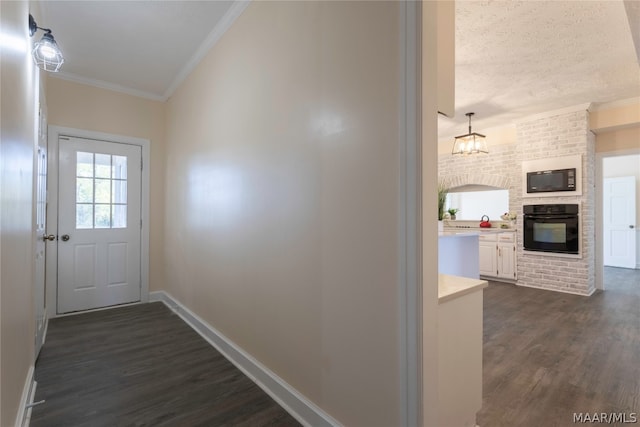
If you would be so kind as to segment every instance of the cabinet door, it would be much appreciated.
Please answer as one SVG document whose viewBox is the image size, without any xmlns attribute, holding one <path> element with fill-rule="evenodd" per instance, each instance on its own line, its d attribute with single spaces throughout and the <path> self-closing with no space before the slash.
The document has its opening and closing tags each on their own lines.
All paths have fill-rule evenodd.
<svg viewBox="0 0 640 427">
<path fill-rule="evenodd" d="M 495 242 L 479 242 L 479 265 L 480 275 L 487 276 L 496 276 L 497 272 L 497 247 Z"/>
<path fill-rule="evenodd" d="M 498 252 L 497 263 L 498 277 L 516 280 L 516 268 L 515 245 L 511 243 L 498 243 Z"/>
</svg>

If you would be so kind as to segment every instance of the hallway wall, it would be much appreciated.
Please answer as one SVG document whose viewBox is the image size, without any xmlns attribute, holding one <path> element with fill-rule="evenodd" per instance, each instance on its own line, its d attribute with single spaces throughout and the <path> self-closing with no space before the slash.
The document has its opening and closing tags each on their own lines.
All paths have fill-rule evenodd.
<svg viewBox="0 0 640 427">
<path fill-rule="evenodd" d="M 399 5 L 393 2 L 253 2 L 169 100 L 167 110 L 166 251 L 167 291 L 340 422 L 351 426 L 387 426 L 400 424 L 399 389 L 398 237 L 399 145 Z"/>
<path fill-rule="evenodd" d="M 35 155 L 37 106 L 38 70 L 34 65 L 30 53 L 30 39 L 26 23 L 29 12 L 29 4 L 25 1 L 7 2 L 3 0 L 0 4 L 1 81 L 0 154 L 0 311 L 0 426 L 13 426 L 16 420 L 21 397 L 34 356 L 34 341 L 35 337 L 33 288 L 35 259 L 34 241 L 35 243 L 33 180 Z"/>
</svg>

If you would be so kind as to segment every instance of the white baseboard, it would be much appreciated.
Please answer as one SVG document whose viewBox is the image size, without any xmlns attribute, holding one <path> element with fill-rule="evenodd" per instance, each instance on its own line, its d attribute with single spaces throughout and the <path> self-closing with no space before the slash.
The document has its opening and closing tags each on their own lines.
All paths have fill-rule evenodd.
<svg viewBox="0 0 640 427">
<path fill-rule="evenodd" d="M 584 296 L 591 296 L 594 292 L 595 294 L 596 289 L 594 288 L 589 291 L 589 293 L 583 293 L 575 291 L 568 290 L 566 289 L 546 288 L 529 285 L 523 284 L 519 282 L 515 284 L 518 286 L 548 291 L 557 292 L 575 295 Z"/>
<path fill-rule="evenodd" d="M 15 427 L 28 427 L 32 408 L 27 406 L 33 402 L 35 394 L 34 369 L 32 364 L 29 368 L 26 379 L 21 398 L 15 423 Z"/>
<path fill-rule="evenodd" d="M 162 302 L 177 314 L 190 326 L 280 405 L 299 422 L 305 426 L 313 427 L 332 426 L 341 426 L 341 424 L 322 410 L 270 370 L 205 321 L 192 312 L 168 293 L 164 291 L 149 292 L 149 302 Z"/>
<path fill-rule="evenodd" d="M 45 313 L 44 327 L 43 338 L 43 347 L 46 340 L 46 339 L 48 331 L 49 317 L 48 318 L 46 311 Z"/>
</svg>

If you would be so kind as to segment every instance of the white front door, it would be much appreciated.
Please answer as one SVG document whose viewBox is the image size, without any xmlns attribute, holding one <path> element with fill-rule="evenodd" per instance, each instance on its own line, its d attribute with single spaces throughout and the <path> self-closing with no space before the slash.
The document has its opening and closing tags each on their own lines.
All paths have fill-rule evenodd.
<svg viewBox="0 0 640 427">
<path fill-rule="evenodd" d="M 636 217 L 635 184 L 635 177 L 630 177 L 605 178 L 603 188 L 603 228 L 604 232 L 603 245 L 603 257 L 604 265 L 616 267 L 635 268 L 636 264 L 636 238 L 635 221 Z"/>
<path fill-rule="evenodd" d="M 58 286 L 57 313 L 64 313 L 140 301 L 141 295 L 141 146 L 61 136 L 59 142 L 58 257 Z"/>
</svg>

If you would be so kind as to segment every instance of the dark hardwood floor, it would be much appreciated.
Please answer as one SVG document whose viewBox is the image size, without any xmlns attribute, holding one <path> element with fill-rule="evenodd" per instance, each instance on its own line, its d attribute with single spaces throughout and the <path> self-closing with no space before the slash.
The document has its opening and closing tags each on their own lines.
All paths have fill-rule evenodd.
<svg viewBox="0 0 640 427">
<path fill-rule="evenodd" d="M 627 421 L 633 420 L 632 413 L 640 424 L 640 271 L 606 267 L 605 272 L 605 291 L 586 297 L 526 288 L 492 281 L 484 293 L 483 405 L 476 422 L 482 427 L 553 426 L 561 427 L 580 425 L 573 422 L 573 413 L 625 413 Z M 620 422 L 606 425 L 628 425 Z"/>
<path fill-rule="evenodd" d="M 299 426 L 300 424 L 161 302 L 105 310 L 50 320 L 46 341 L 36 365 L 35 378 L 38 383 L 35 400 L 47 400 L 44 404 L 34 407 L 31 420 L 31 427 L 190 426 Z"/>
<path fill-rule="evenodd" d="M 186 324 L 160 302 L 95 312 L 51 320 L 45 345 L 36 366 L 35 378 L 38 382 L 35 400 L 45 399 L 46 403 L 34 408 L 31 421 L 32 427 L 194 426 L 298 426 L 297 422 Z M 640 421 L 640 270 L 605 268 L 605 291 L 584 297 L 491 282 L 484 295 L 483 406 L 476 420 L 481 427 L 574 426 L 573 413 L 625 413 L 628 419 L 634 412 Z"/>
</svg>

